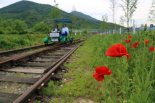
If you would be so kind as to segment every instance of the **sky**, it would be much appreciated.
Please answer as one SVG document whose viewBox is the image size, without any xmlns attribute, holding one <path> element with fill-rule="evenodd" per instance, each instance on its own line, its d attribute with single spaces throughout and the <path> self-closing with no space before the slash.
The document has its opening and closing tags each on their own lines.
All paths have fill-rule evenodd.
<svg viewBox="0 0 155 103">
<path fill-rule="evenodd" d="M 59 5 L 57 6 L 61 9 L 67 12 L 70 12 L 74 10 L 78 11 L 91 16 L 97 19 L 102 20 L 102 16 L 105 15 L 109 16 L 108 17 L 108 22 L 112 22 L 112 13 L 111 4 L 110 0 L 55 0 Z M 150 24 L 150 22 L 148 20 L 148 16 L 152 1 L 153 0 L 138 0 L 138 3 L 137 8 L 133 15 L 133 18 L 137 27 L 141 25 L 142 24 Z M 117 9 L 116 7 L 116 13 L 115 20 L 118 25 L 120 22 L 120 17 L 124 15 L 124 13 L 121 7 L 120 8 L 121 0 L 116 0 L 117 4 L 116 2 Z M 0 0 L 0 8 L 4 7 L 13 3 L 20 1 L 21 0 Z M 54 0 L 28 0 L 35 2 L 45 4 L 55 5 Z M 125 24 L 124 25 L 125 27 Z"/>
</svg>

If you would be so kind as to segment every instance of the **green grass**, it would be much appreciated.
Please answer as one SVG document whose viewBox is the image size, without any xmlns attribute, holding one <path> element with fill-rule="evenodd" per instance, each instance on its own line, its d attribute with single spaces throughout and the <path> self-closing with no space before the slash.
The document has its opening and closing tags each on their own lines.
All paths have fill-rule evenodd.
<svg viewBox="0 0 155 103">
<path fill-rule="evenodd" d="M 128 35 L 97 35 L 90 38 L 76 51 L 70 59 L 69 62 L 65 64 L 69 69 L 68 73 L 65 74 L 64 78 L 67 81 L 62 81 L 62 86 L 55 86 L 59 90 L 55 90 L 53 97 L 59 98 L 63 101 L 65 101 L 61 103 L 73 103 L 80 97 L 88 99 L 98 103 L 155 103 L 155 75 L 154 77 L 155 69 L 155 52 L 149 52 L 148 48 L 152 45 L 155 45 L 154 40 L 154 32 L 145 32 L 143 33 L 139 33 L 135 35 L 132 35 L 132 43 L 139 41 L 140 43 L 138 48 L 131 48 L 130 45 L 124 42 Z M 121 43 L 125 45 L 131 57 L 128 61 L 126 57 L 114 58 L 105 56 L 105 53 L 108 47 L 117 43 Z M 105 66 L 109 67 L 112 71 L 112 75 L 106 76 L 104 81 L 100 83 L 95 80 L 92 76 L 95 70 L 95 66 Z M 149 39 L 150 41 L 149 45 L 145 46 L 144 41 L 145 39 Z M 53 101 L 51 99 L 51 103 L 55 103 Z M 69 97 L 71 99 L 65 99 Z"/>
<path fill-rule="evenodd" d="M 23 35 L 13 34 L 3 34 L 5 35 L 0 35 L 0 50 L 4 50 L 16 48 L 21 48 L 25 47 L 30 46 L 41 44 L 43 44 L 43 43 L 42 39 L 47 35 L 45 34 L 27 34 Z"/>
<path fill-rule="evenodd" d="M 46 34 L 25 34 L 21 35 L 17 34 L 1 34 L 0 37 L 0 50 L 6 50 L 10 49 L 21 48 L 31 46 L 42 44 L 44 44 L 43 42 L 43 38 L 44 38 L 48 35 Z M 83 39 L 87 38 L 87 35 L 80 34 L 74 35 L 72 33 L 71 38 L 72 36 L 74 40 L 77 39 Z"/>
</svg>

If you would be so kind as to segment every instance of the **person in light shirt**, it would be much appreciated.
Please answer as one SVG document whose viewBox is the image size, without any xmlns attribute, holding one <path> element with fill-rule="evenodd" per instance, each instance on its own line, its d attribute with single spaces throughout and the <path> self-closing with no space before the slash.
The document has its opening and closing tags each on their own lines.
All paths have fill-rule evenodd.
<svg viewBox="0 0 155 103">
<path fill-rule="evenodd" d="M 61 36 L 67 36 L 69 34 L 69 30 L 67 26 L 66 25 L 65 23 L 62 28 L 61 34 L 63 35 Z"/>
<path fill-rule="evenodd" d="M 60 31 L 58 25 L 55 25 L 54 30 L 53 28 L 52 32 L 58 32 L 59 34 Z"/>
</svg>

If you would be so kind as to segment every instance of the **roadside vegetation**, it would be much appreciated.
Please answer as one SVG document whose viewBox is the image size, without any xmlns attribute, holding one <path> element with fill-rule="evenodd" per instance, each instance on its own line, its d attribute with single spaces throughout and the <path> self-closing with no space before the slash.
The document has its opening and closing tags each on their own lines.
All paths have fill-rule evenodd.
<svg viewBox="0 0 155 103">
<path fill-rule="evenodd" d="M 64 65 L 68 68 L 68 72 L 64 76 L 63 80 L 59 83 L 49 82 L 48 87 L 43 89 L 43 93 L 46 95 L 51 96 L 51 99 L 49 103 L 80 103 L 80 101 L 83 103 L 141 103 L 155 103 L 155 73 L 155 56 L 154 45 L 155 47 L 154 38 L 154 32 L 146 31 L 144 32 L 140 32 L 134 35 L 96 35 L 88 39 L 71 57 Z M 108 48 L 113 45 L 120 43 L 127 49 L 130 56 L 127 60 L 127 56 L 117 57 L 110 57 L 105 55 Z M 108 76 L 104 76 L 104 80 L 99 82 L 93 78 L 93 75 L 97 66 L 105 66 L 109 68 L 112 72 L 112 74 Z M 137 41 L 139 45 L 135 46 L 135 44 Z"/>
<path fill-rule="evenodd" d="M 31 46 L 42 44 L 43 44 L 43 43 L 42 39 L 47 35 L 43 34 L 26 34 L 22 35 L 16 34 L 2 34 L 4 35 L 0 35 L 0 50 L 5 50 L 10 49 L 21 48 Z"/>
<path fill-rule="evenodd" d="M 37 34 L 0 34 L 0 51 L 3 50 L 13 49 L 17 48 L 21 48 L 25 47 L 38 45 L 43 44 L 44 44 L 43 41 L 44 38 L 48 36 L 48 32 L 47 34 L 43 34 L 39 33 Z M 71 34 L 70 35 L 74 40 L 77 39 L 85 39 L 91 36 L 87 34 L 83 34 L 86 32 L 82 33 L 77 33 L 77 35 Z M 51 43 L 53 42 L 48 42 Z"/>
</svg>

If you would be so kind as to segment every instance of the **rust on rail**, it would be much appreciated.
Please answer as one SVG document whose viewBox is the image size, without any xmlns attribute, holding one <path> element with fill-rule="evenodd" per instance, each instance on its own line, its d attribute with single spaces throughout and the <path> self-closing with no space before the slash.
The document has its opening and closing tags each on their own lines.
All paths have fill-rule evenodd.
<svg viewBox="0 0 155 103">
<path fill-rule="evenodd" d="M 52 75 L 53 72 L 65 61 L 66 61 L 69 56 L 82 44 L 80 44 L 76 46 L 65 55 L 58 60 L 57 60 L 55 64 L 48 68 L 49 70 L 45 75 L 34 84 L 29 88 L 28 89 L 27 91 L 26 91 L 16 99 L 13 103 L 22 103 L 27 102 L 31 99 L 29 99 L 32 93 L 33 95 L 33 92 L 36 92 L 34 91 L 41 87 L 45 85 L 43 84 L 45 84 L 51 79 Z"/>
</svg>

